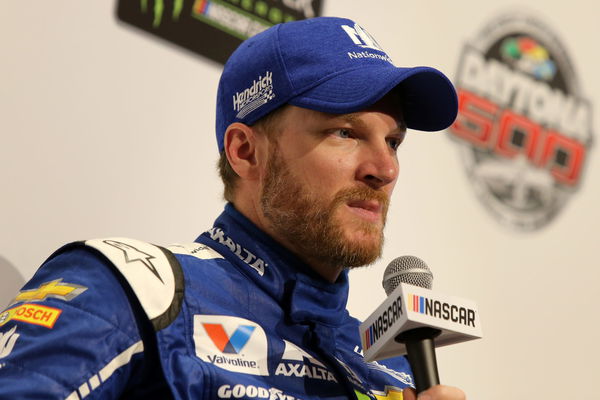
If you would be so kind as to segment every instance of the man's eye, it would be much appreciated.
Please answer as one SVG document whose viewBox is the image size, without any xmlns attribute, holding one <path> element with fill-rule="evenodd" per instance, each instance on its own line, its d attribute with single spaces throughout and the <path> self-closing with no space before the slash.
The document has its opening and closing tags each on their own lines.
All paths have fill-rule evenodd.
<svg viewBox="0 0 600 400">
<path fill-rule="evenodd" d="M 388 139 L 388 143 L 390 147 L 391 148 L 395 151 L 398 149 L 402 142 L 402 140 L 400 139 L 390 138 L 392 139 Z"/>
<path fill-rule="evenodd" d="M 338 129 L 334 131 L 333 134 L 341 138 L 350 138 L 352 135 L 352 133 L 350 129 Z"/>
</svg>

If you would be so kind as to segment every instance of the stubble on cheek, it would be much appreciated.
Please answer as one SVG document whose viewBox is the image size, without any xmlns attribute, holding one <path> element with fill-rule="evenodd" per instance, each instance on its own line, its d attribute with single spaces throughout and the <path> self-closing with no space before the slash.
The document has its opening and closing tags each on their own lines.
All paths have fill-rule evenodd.
<svg viewBox="0 0 600 400">
<path fill-rule="evenodd" d="M 340 191 L 331 199 L 322 199 L 308 187 L 295 178 L 275 149 L 269 156 L 263 190 L 261 197 L 261 206 L 264 214 L 277 236 L 283 239 L 300 258 L 317 260 L 334 268 L 344 267 L 349 268 L 370 264 L 380 256 L 383 244 L 383 230 L 389 202 L 387 194 L 364 186 L 347 188 Z M 341 215 L 350 201 L 377 200 L 382 206 L 382 223 L 374 223 L 356 218 L 348 220 Z"/>
</svg>

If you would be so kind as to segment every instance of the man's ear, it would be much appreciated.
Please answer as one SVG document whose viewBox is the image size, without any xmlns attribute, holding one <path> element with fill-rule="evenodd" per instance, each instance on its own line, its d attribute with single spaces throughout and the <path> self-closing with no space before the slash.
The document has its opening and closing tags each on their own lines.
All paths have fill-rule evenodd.
<svg viewBox="0 0 600 400">
<path fill-rule="evenodd" d="M 243 179 L 255 180 L 260 174 L 261 158 L 263 153 L 262 148 L 264 139 L 261 135 L 257 135 L 253 128 L 244 124 L 236 122 L 229 126 L 224 136 L 224 150 L 230 165 L 235 172 Z"/>
</svg>

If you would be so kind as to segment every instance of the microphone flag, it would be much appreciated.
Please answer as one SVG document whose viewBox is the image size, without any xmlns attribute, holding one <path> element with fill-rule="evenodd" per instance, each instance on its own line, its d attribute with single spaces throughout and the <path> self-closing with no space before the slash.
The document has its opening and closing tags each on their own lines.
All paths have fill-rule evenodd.
<svg viewBox="0 0 600 400">
<path fill-rule="evenodd" d="M 481 338 L 482 334 L 480 319 L 476 304 L 472 301 L 458 297 L 441 294 L 425 288 L 404 283 L 400 283 L 387 298 L 359 327 L 365 361 L 379 360 L 407 354 L 406 345 L 395 339 L 402 333 L 413 329 L 426 327 L 440 330 L 441 334 L 435 338 L 435 346 L 439 347 Z"/>
</svg>

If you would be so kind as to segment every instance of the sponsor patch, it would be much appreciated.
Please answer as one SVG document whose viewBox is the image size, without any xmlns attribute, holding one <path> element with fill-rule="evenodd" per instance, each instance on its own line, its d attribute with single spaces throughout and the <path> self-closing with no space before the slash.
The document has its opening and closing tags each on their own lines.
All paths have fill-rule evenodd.
<svg viewBox="0 0 600 400">
<path fill-rule="evenodd" d="M 321 362 L 306 352 L 290 342 L 284 340 L 285 344 L 285 349 L 281 361 L 276 368 L 275 375 L 291 377 L 315 379 L 316 380 L 337 382 L 337 380 L 332 372 Z"/>
<path fill-rule="evenodd" d="M 265 268 L 269 265 L 261 258 L 256 256 L 252 252 L 235 242 L 229 237 L 219 228 L 215 227 L 206 232 L 210 235 L 211 239 L 227 247 L 241 260 L 256 271 L 262 277 L 265 272 Z"/>
<path fill-rule="evenodd" d="M 218 258 L 222 259 L 224 257 L 208 246 L 198 243 L 191 243 L 187 244 L 174 244 L 167 247 L 168 250 L 175 254 L 189 255 L 195 257 L 199 259 L 213 259 Z"/>
<path fill-rule="evenodd" d="M 267 103 L 275 97 L 272 74 L 272 71 L 265 71 L 264 76 L 260 75 L 254 80 L 250 86 L 233 95 L 233 109 L 237 111 L 236 118 L 243 118 L 256 109 Z"/>
<path fill-rule="evenodd" d="M 246 385 L 240 384 L 232 385 L 226 384 L 219 387 L 217 394 L 218 398 L 223 399 L 239 398 L 250 399 L 259 398 L 257 399 L 280 400 L 300 400 L 295 397 L 287 394 L 281 390 L 273 387 L 267 387 L 252 385 Z"/>
<path fill-rule="evenodd" d="M 108 239 L 110 240 L 103 240 L 103 244 L 104 243 L 122 251 L 123 256 L 127 264 L 138 262 L 142 264 L 158 279 L 164 284 L 164 282 L 152 260 L 156 258 L 156 257 L 133 246 L 133 245 L 120 241 L 114 240 Z"/>
<path fill-rule="evenodd" d="M 403 396 L 402 389 L 390 386 L 386 386 L 384 391 L 372 391 L 373 394 L 377 400 L 403 400 Z"/>
<path fill-rule="evenodd" d="M 243 318 L 217 315 L 194 315 L 194 339 L 196 356 L 206 362 L 226 370 L 255 375 L 269 375 L 267 359 L 268 351 L 267 337 L 264 331 L 257 323 Z"/>
<path fill-rule="evenodd" d="M 62 278 L 59 279 L 44 283 L 35 289 L 25 290 L 20 291 L 10 304 L 15 304 L 21 302 L 42 301 L 48 298 L 55 298 L 67 301 L 70 301 L 88 289 L 85 286 L 70 283 L 62 282 Z"/>
<path fill-rule="evenodd" d="M 52 330 L 62 311 L 62 310 L 56 308 L 34 304 L 24 304 L 7 310 L 0 314 L 0 327 L 11 321 L 18 321 L 43 326 Z"/>
<path fill-rule="evenodd" d="M 16 325 L 8 331 L 4 333 L 0 333 L 0 359 L 4 358 L 10 355 L 13 349 L 16 342 L 20 335 L 16 331 Z"/>
</svg>

